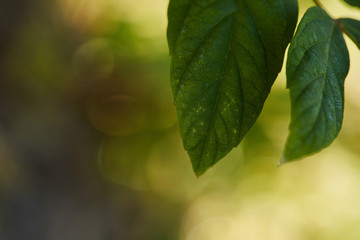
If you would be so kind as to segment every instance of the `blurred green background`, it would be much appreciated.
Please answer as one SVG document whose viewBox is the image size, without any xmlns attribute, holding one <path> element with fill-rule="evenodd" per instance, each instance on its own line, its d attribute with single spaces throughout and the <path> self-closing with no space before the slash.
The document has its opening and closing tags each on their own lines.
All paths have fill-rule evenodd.
<svg viewBox="0 0 360 240">
<path fill-rule="evenodd" d="M 186 153 L 182 147 L 169 82 L 169 57 L 166 40 L 166 16 L 167 0 L 61 0 L 49 1 L 4 0 L 0 5 L 0 239 L 5 240 L 139 240 L 245 240 L 360 239 L 360 81 L 360 53 L 354 44 L 346 38 L 351 57 L 351 68 L 345 86 L 346 102 L 343 128 L 337 140 L 327 149 L 303 160 L 277 167 L 286 137 L 289 120 L 289 99 L 283 72 L 279 76 L 256 124 L 237 148 L 199 179 L 195 177 Z M 337 0 L 323 0 L 324 4 L 334 17 L 348 16 L 360 19 L 360 12 Z M 310 1 L 300 0 L 300 16 L 311 5 Z"/>
</svg>

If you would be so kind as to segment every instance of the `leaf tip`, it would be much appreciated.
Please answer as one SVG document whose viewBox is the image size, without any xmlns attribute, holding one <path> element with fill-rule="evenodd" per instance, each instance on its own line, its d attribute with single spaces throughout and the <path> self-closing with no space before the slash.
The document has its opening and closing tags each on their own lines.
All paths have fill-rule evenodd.
<svg viewBox="0 0 360 240">
<path fill-rule="evenodd" d="M 196 178 L 198 178 L 203 175 L 206 171 L 207 169 L 198 168 L 196 169 L 194 168 L 193 170 L 195 174 Z"/>
<path fill-rule="evenodd" d="M 288 162 L 288 161 L 283 153 L 280 158 L 280 160 L 277 166 L 278 167 L 280 167 L 284 164 Z"/>
</svg>

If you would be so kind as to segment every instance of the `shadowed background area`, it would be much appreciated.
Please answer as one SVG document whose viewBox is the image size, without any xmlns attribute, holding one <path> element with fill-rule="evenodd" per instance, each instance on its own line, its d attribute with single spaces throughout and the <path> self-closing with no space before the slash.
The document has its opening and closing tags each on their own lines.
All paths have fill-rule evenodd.
<svg viewBox="0 0 360 240">
<path fill-rule="evenodd" d="M 169 57 L 166 40 L 166 16 L 167 0 L 64 0 L 46 1 L 4 0 L 0 4 L 0 240 L 81 240 L 175 240 L 230 240 L 356 239 L 360 239 L 360 190 L 360 127 L 360 86 L 359 51 L 353 43 L 346 39 L 350 52 L 351 66 L 345 87 L 345 117 L 342 131 L 336 141 L 327 149 L 316 155 L 300 161 L 277 167 L 286 137 L 289 120 L 289 99 L 283 72 L 279 76 L 266 103 L 258 121 L 241 144 L 202 177 L 196 179 L 187 155 L 182 146 L 169 81 Z M 323 1 L 334 17 L 348 16 L 360 19 L 360 12 L 336 0 Z M 311 5 L 311 1 L 300 1 L 300 15 Z"/>
</svg>

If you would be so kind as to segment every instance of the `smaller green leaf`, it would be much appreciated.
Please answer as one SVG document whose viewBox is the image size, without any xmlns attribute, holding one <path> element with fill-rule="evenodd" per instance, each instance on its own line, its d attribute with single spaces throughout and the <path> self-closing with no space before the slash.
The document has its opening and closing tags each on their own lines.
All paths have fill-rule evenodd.
<svg viewBox="0 0 360 240">
<path fill-rule="evenodd" d="M 360 7 L 360 0 L 344 0 L 345 2 L 352 6 L 359 7 Z"/>
<path fill-rule="evenodd" d="M 343 30 L 349 37 L 357 46 L 360 50 L 360 21 L 353 19 L 347 18 L 343 18 L 338 20 Z"/>
<path fill-rule="evenodd" d="M 343 120 L 344 98 L 344 81 L 349 69 L 349 57 L 347 48 L 342 33 L 335 20 L 329 17 L 325 11 L 318 7 L 314 7 L 307 10 L 299 25 L 296 33 L 290 44 L 288 55 L 286 70 L 287 80 L 287 86 L 290 90 L 291 110 L 291 120 L 289 128 L 290 132 L 286 142 L 283 162 L 294 160 L 317 152 L 330 145 L 339 133 Z"/>
</svg>

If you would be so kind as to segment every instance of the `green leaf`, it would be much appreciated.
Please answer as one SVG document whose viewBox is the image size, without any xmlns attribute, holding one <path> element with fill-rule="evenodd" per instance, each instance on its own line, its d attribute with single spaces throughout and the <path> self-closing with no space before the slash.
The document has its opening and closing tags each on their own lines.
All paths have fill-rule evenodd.
<svg viewBox="0 0 360 240">
<path fill-rule="evenodd" d="M 343 18 L 338 20 L 341 25 L 343 30 L 349 37 L 357 46 L 360 50 L 360 21 L 353 19 L 347 18 Z"/>
<path fill-rule="evenodd" d="M 299 25 L 296 33 L 290 44 L 288 55 L 286 72 L 287 78 L 287 86 L 290 90 L 291 108 L 291 120 L 289 128 L 290 132 L 286 143 L 283 162 L 294 160 L 313 153 L 317 152 L 331 144 L 338 134 L 342 125 L 344 102 L 344 81 L 349 69 L 349 57 L 347 48 L 341 32 L 336 23 L 333 19 L 329 17 L 325 11 L 318 7 L 309 8 L 305 14 Z"/>
<path fill-rule="evenodd" d="M 343 0 L 350 5 L 357 7 L 360 7 L 360 0 Z"/>
<path fill-rule="evenodd" d="M 234 147 L 238 145 L 241 140 L 254 123 L 261 111 L 265 100 L 278 73 L 281 69 L 285 50 L 293 34 L 297 19 L 297 0 L 170 0 L 169 11 L 168 39 L 170 52 L 172 56 L 171 67 L 171 82 L 184 148 L 188 151 L 195 173 L 200 175 L 222 158 Z"/>
<path fill-rule="evenodd" d="M 185 0 L 177 1 L 171 0 L 168 9 L 168 16 L 169 26 L 167 31 L 167 35 L 169 50 L 170 54 L 172 55 L 175 49 L 175 47 L 176 41 L 181 30 L 189 10 L 190 10 L 192 0 Z"/>
</svg>

